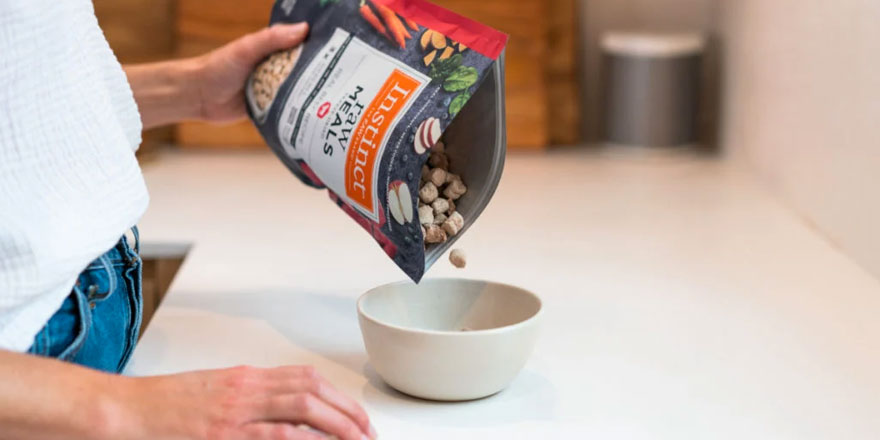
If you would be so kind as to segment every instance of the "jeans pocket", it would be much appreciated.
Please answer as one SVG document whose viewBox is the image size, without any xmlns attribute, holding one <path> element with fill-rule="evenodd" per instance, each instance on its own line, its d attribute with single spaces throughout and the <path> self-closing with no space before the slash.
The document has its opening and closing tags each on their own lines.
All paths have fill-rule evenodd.
<svg viewBox="0 0 880 440">
<path fill-rule="evenodd" d="M 69 361 L 73 359 L 83 346 L 88 336 L 89 328 L 91 324 L 91 314 L 83 293 L 77 286 L 65 300 L 60 308 L 37 334 L 33 345 L 27 353 Z"/>
<path fill-rule="evenodd" d="M 73 339 L 67 347 L 61 346 L 51 351 L 59 353 L 55 357 L 61 360 L 70 361 L 76 356 L 85 343 L 88 336 L 89 330 L 91 323 L 91 312 L 88 301 L 83 293 L 79 288 L 75 288 L 72 294 L 76 306 L 75 311 L 75 325 L 72 330 L 73 334 Z"/>
</svg>

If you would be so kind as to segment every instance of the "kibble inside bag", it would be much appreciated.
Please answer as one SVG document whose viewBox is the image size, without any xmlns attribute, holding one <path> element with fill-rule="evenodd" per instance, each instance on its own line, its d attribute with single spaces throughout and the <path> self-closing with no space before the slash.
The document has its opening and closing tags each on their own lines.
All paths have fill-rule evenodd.
<svg viewBox="0 0 880 440">
<path fill-rule="evenodd" d="M 427 270 L 426 247 L 438 246 L 436 237 L 426 242 L 426 233 L 455 235 L 474 218 L 465 218 L 455 210 L 456 201 L 466 193 L 468 182 L 456 175 L 457 166 L 464 167 L 438 148 L 447 128 L 466 107 L 493 69 L 507 42 L 507 35 L 422 0 L 277 0 L 269 23 L 308 21 L 311 33 L 303 46 L 272 55 L 257 67 L 245 87 L 249 114 L 269 146 L 295 175 L 312 187 L 328 189 L 332 201 L 361 225 L 405 273 L 417 283 Z M 447 141 L 446 150 L 481 148 L 477 145 L 457 145 Z M 429 201 L 421 194 L 429 184 L 438 192 Z M 433 210 L 430 225 L 426 223 L 426 205 Z"/>
</svg>

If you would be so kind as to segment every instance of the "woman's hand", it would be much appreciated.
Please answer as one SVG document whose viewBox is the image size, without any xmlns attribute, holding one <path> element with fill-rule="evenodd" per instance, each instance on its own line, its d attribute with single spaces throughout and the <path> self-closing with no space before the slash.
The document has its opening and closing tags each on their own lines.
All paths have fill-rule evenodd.
<svg viewBox="0 0 880 440">
<path fill-rule="evenodd" d="M 205 55 L 193 58 L 147 64 L 125 66 L 125 71 L 139 109 L 144 128 L 150 128 L 186 120 L 200 120 L 219 123 L 237 120 L 246 117 L 244 89 L 247 78 L 259 62 L 274 52 L 295 47 L 303 42 L 308 32 L 308 25 L 304 23 L 291 24 L 279 24 L 242 37 Z"/>
<path fill-rule="evenodd" d="M 321 440 L 326 436 L 296 426 L 305 425 L 342 440 L 363 440 L 376 438 L 367 415 L 357 403 L 334 388 L 310 367 L 294 366 L 267 369 L 248 367 L 193 372 L 174 375 L 134 378 L 107 374 L 76 365 L 42 357 L 0 350 L 0 433 L 0 438 L 54 439 L 135 440 L 175 439 L 180 440 L 260 440 L 264 439 Z"/>
<path fill-rule="evenodd" d="M 244 96 L 244 87 L 246 80 L 257 64 L 269 55 L 277 51 L 292 48 L 302 43 L 308 33 L 308 26 L 305 22 L 295 24 L 279 24 L 242 37 L 199 58 L 201 64 L 198 85 L 201 102 L 200 119 L 216 122 L 223 122 L 236 120 L 246 116 Z"/>
<path fill-rule="evenodd" d="M 301 440 L 325 440 L 323 435 L 296 426 L 305 425 L 342 440 L 363 440 L 376 438 L 365 411 L 353 400 L 336 390 L 311 367 L 291 366 L 268 369 L 245 367 L 178 374 L 177 375 L 130 379 L 123 401 L 132 404 L 125 413 L 134 414 L 131 432 L 124 432 L 118 438 L 171 438 L 209 440 L 292 439 Z"/>
</svg>

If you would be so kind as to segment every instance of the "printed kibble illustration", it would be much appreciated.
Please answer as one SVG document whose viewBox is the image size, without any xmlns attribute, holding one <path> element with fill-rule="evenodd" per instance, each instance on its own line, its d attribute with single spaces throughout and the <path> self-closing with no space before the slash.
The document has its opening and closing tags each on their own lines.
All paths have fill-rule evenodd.
<svg viewBox="0 0 880 440">
<path fill-rule="evenodd" d="M 505 148 L 503 140 L 467 143 L 469 137 L 455 136 L 461 144 L 445 144 L 441 139 L 450 127 L 463 126 L 486 139 L 503 130 L 504 112 L 499 109 L 492 113 L 494 123 L 486 124 L 484 119 L 453 125 L 474 96 L 480 96 L 481 107 L 504 91 L 501 57 L 508 38 L 503 33 L 421 0 L 325 0 L 301 1 L 276 0 L 269 23 L 309 22 L 309 38 L 298 48 L 273 54 L 256 67 L 246 86 L 247 110 L 263 138 L 288 169 L 306 185 L 327 190 L 333 202 L 365 230 L 390 258 L 416 283 L 454 240 L 480 214 L 497 186 Z M 458 168 L 473 173 L 482 168 L 488 175 L 475 179 L 480 185 L 469 189 Z M 462 201 L 473 218 L 465 218 L 458 209 L 457 202 Z M 468 118 L 483 118 L 474 111 Z M 455 152 L 451 161 L 445 149 Z M 468 162 L 471 157 L 479 157 L 478 162 Z M 482 86 L 492 83 L 483 94 Z"/>
</svg>

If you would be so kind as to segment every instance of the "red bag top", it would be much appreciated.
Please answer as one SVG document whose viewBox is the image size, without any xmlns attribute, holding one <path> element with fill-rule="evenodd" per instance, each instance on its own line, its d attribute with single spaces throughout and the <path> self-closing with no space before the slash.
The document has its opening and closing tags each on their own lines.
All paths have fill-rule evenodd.
<svg viewBox="0 0 880 440">
<path fill-rule="evenodd" d="M 508 39 L 507 35 L 490 27 L 474 21 L 441 7 L 424 0 L 373 0 L 374 3 L 386 6 L 402 16 L 430 29 L 437 31 L 448 37 L 465 45 L 477 52 L 489 58 L 496 60 L 503 50 Z"/>
</svg>

